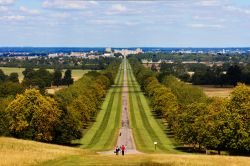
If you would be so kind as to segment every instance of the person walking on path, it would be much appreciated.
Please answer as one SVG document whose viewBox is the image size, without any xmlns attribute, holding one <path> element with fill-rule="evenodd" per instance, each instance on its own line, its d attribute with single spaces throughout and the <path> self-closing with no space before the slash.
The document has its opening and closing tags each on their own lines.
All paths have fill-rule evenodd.
<svg viewBox="0 0 250 166">
<path fill-rule="evenodd" d="M 124 156 L 126 148 L 123 144 L 121 148 L 122 154 Z"/>
<path fill-rule="evenodd" d="M 115 151 L 116 155 L 119 155 L 120 148 L 117 146 L 116 145 Z"/>
</svg>

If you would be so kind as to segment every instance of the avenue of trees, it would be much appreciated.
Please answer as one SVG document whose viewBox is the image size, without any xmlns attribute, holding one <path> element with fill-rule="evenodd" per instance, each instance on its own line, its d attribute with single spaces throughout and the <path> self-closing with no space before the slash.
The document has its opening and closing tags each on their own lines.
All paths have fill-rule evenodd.
<svg viewBox="0 0 250 166">
<path fill-rule="evenodd" d="M 51 75 L 46 70 L 42 69 L 35 71 L 33 69 L 25 70 L 25 76 L 24 83 L 15 83 L 8 81 L 0 83 L 0 133 L 1 136 L 12 136 L 18 138 L 28 139 L 59 144 L 70 144 L 72 140 L 81 138 L 83 133 L 82 132 L 89 124 L 99 110 L 107 91 L 114 81 L 121 61 L 120 59 L 115 59 L 105 70 L 98 72 L 92 71 L 83 76 L 83 77 L 67 88 L 62 89 L 54 95 L 50 96 L 43 93 L 40 88 L 34 89 L 30 85 L 37 85 L 32 83 L 44 82 L 41 84 L 45 86 L 54 79 L 54 84 L 57 80 L 59 85 L 61 81 L 70 81 L 72 84 L 72 79 L 64 79 L 72 74 L 66 71 L 65 75 L 62 79 L 62 75 L 58 72 Z M 6 85 L 9 89 L 9 91 L 5 89 Z"/>
<path fill-rule="evenodd" d="M 217 150 L 219 154 L 222 151 L 227 151 L 231 153 L 249 153 L 250 151 L 250 88 L 243 84 L 238 84 L 234 89 L 229 98 L 210 98 L 205 95 L 201 89 L 185 83 L 175 77 L 170 75 L 163 77 L 160 82 L 157 78 L 157 73 L 143 67 L 140 62 L 134 59 L 130 59 L 130 63 L 133 69 L 135 75 L 142 89 L 149 98 L 153 112 L 166 120 L 177 141 L 183 144 L 191 146 L 200 151 L 207 150 Z"/>
</svg>

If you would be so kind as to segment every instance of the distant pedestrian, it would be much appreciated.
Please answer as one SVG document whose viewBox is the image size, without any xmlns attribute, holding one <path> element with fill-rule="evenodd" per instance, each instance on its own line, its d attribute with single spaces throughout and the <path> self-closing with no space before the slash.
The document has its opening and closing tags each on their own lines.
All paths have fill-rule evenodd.
<svg viewBox="0 0 250 166">
<path fill-rule="evenodd" d="M 116 155 L 119 155 L 120 148 L 117 146 L 116 145 L 115 151 Z"/>
<path fill-rule="evenodd" d="M 125 153 L 126 148 L 123 144 L 121 148 L 122 154 L 124 157 Z"/>
</svg>

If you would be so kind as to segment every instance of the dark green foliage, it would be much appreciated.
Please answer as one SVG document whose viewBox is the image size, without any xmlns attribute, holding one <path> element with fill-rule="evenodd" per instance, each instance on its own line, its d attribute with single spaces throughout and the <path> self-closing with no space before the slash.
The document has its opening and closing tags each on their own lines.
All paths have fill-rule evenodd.
<svg viewBox="0 0 250 166">
<path fill-rule="evenodd" d="M 41 91 L 42 92 L 46 91 L 45 90 L 45 87 L 50 87 L 52 82 L 53 76 L 50 72 L 45 69 L 42 68 L 37 70 L 31 69 L 28 68 L 23 71 L 24 79 L 22 83 L 23 84 L 26 86 L 34 87 L 38 87 Z"/>
<path fill-rule="evenodd" d="M 63 84 L 68 86 L 72 84 L 73 84 L 74 80 L 73 81 L 71 70 L 69 69 L 68 68 L 65 72 L 63 80 L 62 79 Z"/>
<path fill-rule="evenodd" d="M 11 73 L 8 78 L 8 80 L 15 83 L 19 83 L 19 78 L 17 77 L 19 77 L 18 74 L 19 73 Z"/>
<path fill-rule="evenodd" d="M 53 75 L 53 85 L 57 86 L 57 87 L 62 84 L 62 71 L 58 69 L 55 69 Z"/>
<path fill-rule="evenodd" d="M 5 82 L 6 81 L 8 76 L 4 74 L 3 70 L 0 69 L 0 83 L 3 82 Z"/>
<path fill-rule="evenodd" d="M 2 97 L 15 96 L 17 94 L 18 94 L 22 93 L 25 89 L 25 88 L 22 84 L 10 82 L 6 82 L 4 83 L 0 83 L 0 97 Z"/>
</svg>

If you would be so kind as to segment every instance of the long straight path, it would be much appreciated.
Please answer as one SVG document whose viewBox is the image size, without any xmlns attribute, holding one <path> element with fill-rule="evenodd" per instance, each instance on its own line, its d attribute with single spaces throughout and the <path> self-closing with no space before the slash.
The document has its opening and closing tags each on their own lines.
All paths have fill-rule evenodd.
<svg viewBox="0 0 250 166">
<path fill-rule="evenodd" d="M 127 61 L 125 57 L 124 64 L 124 77 L 123 81 L 122 100 L 122 111 L 121 126 L 118 137 L 117 144 L 119 146 L 125 145 L 127 148 L 127 153 L 137 153 L 135 144 L 132 132 L 132 129 L 130 128 L 129 111 L 129 92 L 127 74 Z"/>
</svg>

